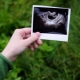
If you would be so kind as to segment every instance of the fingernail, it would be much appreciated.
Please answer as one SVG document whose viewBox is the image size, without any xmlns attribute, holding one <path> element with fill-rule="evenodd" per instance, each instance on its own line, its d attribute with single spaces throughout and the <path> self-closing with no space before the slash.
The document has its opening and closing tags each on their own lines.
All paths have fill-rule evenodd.
<svg viewBox="0 0 80 80">
<path fill-rule="evenodd" d="M 36 33 L 38 36 L 39 38 L 41 34 L 39 33 L 41 32 L 36 32 Z"/>
</svg>

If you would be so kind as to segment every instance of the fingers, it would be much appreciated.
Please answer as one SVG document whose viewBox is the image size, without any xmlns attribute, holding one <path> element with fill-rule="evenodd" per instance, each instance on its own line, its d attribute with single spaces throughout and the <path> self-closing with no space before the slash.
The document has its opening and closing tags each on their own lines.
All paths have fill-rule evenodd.
<svg viewBox="0 0 80 80">
<path fill-rule="evenodd" d="M 32 51 L 34 51 L 34 48 L 38 48 L 39 45 L 42 45 L 42 41 L 39 39 L 32 44 L 27 47 Z"/>
<path fill-rule="evenodd" d="M 33 44 L 35 48 L 38 48 L 38 45 L 42 45 L 42 42 L 39 38 L 38 40 L 33 43 L 35 44 Z"/>
<path fill-rule="evenodd" d="M 34 49 L 33 45 L 29 45 L 28 48 L 32 51 L 34 51 Z"/>
<path fill-rule="evenodd" d="M 31 28 L 24 28 L 20 30 L 26 34 L 30 34 L 31 32 Z"/>
<path fill-rule="evenodd" d="M 34 34 L 28 38 L 23 40 L 23 44 L 27 45 L 26 46 L 26 47 L 30 45 L 32 43 L 39 39 L 40 35 L 40 33 L 38 32 Z"/>
<path fill-rule="evenodd" d="M 26 38 L 26 35 L 30 35 L 31 33 L 31 28 L 24 28 L 20 29 L 16 29 L 14 32 L 14 34 L 24 39 Z"/>
<path fill-rule="evenodd" d="M 42 45 L 42 42 L 39 38 L 37 41 L 37 44 Z"/>
<path fill-rule="evenodd" d="M 35 48 L 38 48 L 38 45 L 35 41 L 33 44 Z"/>
</svg>

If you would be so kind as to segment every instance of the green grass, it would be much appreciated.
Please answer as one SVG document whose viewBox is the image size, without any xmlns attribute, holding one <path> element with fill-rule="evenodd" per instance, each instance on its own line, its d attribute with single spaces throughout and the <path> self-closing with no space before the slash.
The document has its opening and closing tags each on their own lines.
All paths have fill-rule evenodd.
<svg viewBox="0 0 80 80">
<path fill-rule="evenodd" d="M 80 77 L 80 1 L 78 0 L 43 0 L 0 0 L 0 51 L 2 51 L 5 47 L 9 40 L 13 32 L 16 28 L 29 27 L 31 26 L 32 6 L 34 4 L 41 5 L 54 6 L 67 7 L 71 8 L 70 28 L 69 33 L 69 40 L 67 43 L 63 42 L 55 41 L 47 41 L 43 40 L 43 45 L 38 48 L 40 49 L 38 49 L 33 52 L 32 52 L 29 50 L 27 50 L 20 55 L 17 60 L 13 63 L 14 67 L 14 70 L 8 73 L 5 79 L 6 80 L 80 80 L 79 75 Z"/>
</svg>

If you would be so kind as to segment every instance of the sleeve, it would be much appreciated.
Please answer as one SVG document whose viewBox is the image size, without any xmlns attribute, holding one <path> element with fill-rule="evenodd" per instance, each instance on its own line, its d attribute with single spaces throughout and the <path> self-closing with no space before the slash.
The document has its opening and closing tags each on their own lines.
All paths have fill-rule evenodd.
<svg viewBox="0 0 80 80">
<path fill-rule="evenodd" d="M 13 69 L 12 63 L 6 58 L 1 54 L 0 55 L 0 80 L 4 80 L 4 78 L 6 75 L 8 71 Z"/>
</svg>

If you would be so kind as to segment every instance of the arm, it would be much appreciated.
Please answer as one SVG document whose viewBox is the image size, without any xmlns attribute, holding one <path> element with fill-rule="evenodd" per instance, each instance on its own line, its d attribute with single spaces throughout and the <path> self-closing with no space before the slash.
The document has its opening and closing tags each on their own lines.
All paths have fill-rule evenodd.
<svg viewBox="0 0 80 80">
<path fill-rule="evenodd" d="M 9 42 L 5 48 L 2 52 L 0 56 L 0 77 L 1 79 L 0 80 L 3 80 L 4 77 L 11 68 L 12 70 L 11 64 L 12 66 L 11 61 L 12 63 L 15 59 L 16 61 L 16 59 L 18 56 L 18 55 L 22 53 L 25 49 L 30 48 L 30 50 L 32 50 L 33 52 L 34 48 L 38 48 L 39 47 L 37 46 L 42 44 L 42 41 L 38 38 L 40 37 L 40 33 L 38 32 L 35 33 L 31 35 L 31 29 L 29 28 L 22 28 L 24 29 L 19 29 L 15 30 Z"/>
<path fill-rule="evenodd" d="M 1 54 L 0 55 L 0 80 L 3 80 L 8 71 L 13 69 L 12 63 Z"/>
</svg>

